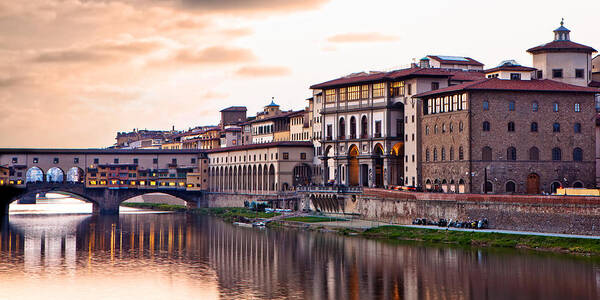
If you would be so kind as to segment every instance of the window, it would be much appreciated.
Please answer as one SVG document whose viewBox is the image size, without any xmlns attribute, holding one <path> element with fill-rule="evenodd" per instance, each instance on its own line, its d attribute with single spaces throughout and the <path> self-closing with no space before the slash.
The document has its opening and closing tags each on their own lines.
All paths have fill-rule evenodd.
<svg viewBox="0 0 600 300">
<path fill-rule="evenodd" d="M 464 151 L 462 146 L 460 146 L 459 149 L 459 160 L 463 160 L 464 158 Z"/>
<path fill-rule="evenodd" d="M 450 123 L 449 126 L 449 132 L 452 133 L 453 131 L 453 123 Z"/>
<path fill-rule="evenodd" d="M 530 126 L 530 131 L 533 132 L 538 132 L 538 126 L 537 122 L 532 122 Z"/>
<path fill-rule="evenodd" d="M 329 124 L 327 126 L 327 140 L 332 140 L 332 126 L 333 125 Z"/>
<path fill-rule="evenodd" d="M 509 181 L 506 183 L 505 190 L 507 193 L 514 193 L 516 190 L 516 186 L 514 182 L 510 181 Z"/>
<path fill-rule="evenodd" d="M 428 162 L 430 161 L 430 153 L 428 148 L 427 147 L 425 154 L 427 163 Z"/>
<path fill-rule="evenodd" d="M 560 161 L 562 158 L 561 149 L 559 148 L 553 148 L 552 151 L 552 160 L 555 161 Z"/>
<path fill-rule="evenodd" d="M 485 111 L 489 110 L 489 102 L 487 101 L 483 101 L 483 110 Z"/>
<path fill-rule="evenodd" d="M 405 90 L 404 81 L 400 81 L 398 82 L 392 82 L 390 86 L 390 97 L 393 97 L 402 96 L 405 94 Z"/>
<path fill-rule="evenodd" d="M 330 90 L 325 90 L 325 102 L 327 103 L 331 103 L 336 101 L 336 90 L 334 89 L 328 89 Z"/>
<path fill-rule="evenodd" d="M 574 126 L 574 133 L 581 133 L 581 123 L 575 123 Z"/>
<path fill-rule="evenodd" d="M 437 148 L 434 148 L 433 153 L 433 161 L 437 161 Z"/>
<path fill-rule="evenodd" d="M 306 153 L 302 152 L 301 154 L 300 152 L 300 159 L 302 160 L 306 160 Z"/>
<path fill-rule="evenodd" d="M 282 158 L 285 160 L 288 160 L 289 158 L 289 153 L 287 152 L 283 152 Z"/>
<path fill-rule="evenodd" d="M 532 105 L 532 112 L 537 112 L 539 110 L 539 106 L 537 102 L 533 102 Z"/>
<path fill-rule="evenodd" d="M 377 138 L 381 137 L 381 121 L 376 121 L 375 124 L 375 137 Z"/>
<path fill-rule="evenodd" d="M 13 157 L 12 159 L 12 163 L 14 164 L 18 163 L 18 158 L 17 157 Z"/>
<path fill-rule="evenodd" d="M 431 90 L 435 90 L 439 89 L 439 82 L 432 82 L 431 85 Z"/>
<path fill-rule="evenodd" d="M 510 73 L 510 79 L 513 80 L 521 80 L 521 74 L 519 73 Z"/>
<path fill-rule="evenodd" d="M 482 161 L 491 161 L 492 159 L 492 149 L 489 147 L 487 146 L 482 148 Z"/>
<path fill-rule="evenodd" d="M 529 160 L 534 161 L 538 161 L 539 159 L 539 149 L 536 147 L 531 147 L 529 150 Z"/>
<path fill-rule="evenodd" d="M 368 99 L 369 95 L 369 85 L 362 85 L 361 88 L 361 99 Z"/>
<path fill-rule="evenodd" d="M 58 164 L 59 162 L 59 158 L 54 158 L 53 161 L 54 164 Z"/>
<path fill-rule="evenodd" d="M 368 123 L 366 115 L 361 118 L 361 138 L 367 138 L 368 130 Z"/>
<path fill-rule="evenodd" d="M 373 98 L 382 97 L 386 96 L 385 95 L 385 87 L 384 83 L 375 83 L 377 84 L 373 84 Z"/>
<path fill-rule="evenodd" d="M 558 123 L 554 123 L 553 126 L 553 132 L 560 132 L 560 124 Z"/>
<path fill-rule="evenodd" d="M 345 139 L 345 122 L 344 118 L 340 118 L 339 122 L 338 131 L 338 138 L 341 139 Z"/>
<path fill-rule="evenodd" d="M 509 104 L 508 108 L 510 112 L 511 111 L 515 111 L 515 101 L 510 101 Z"/>
<path fill-rule="evenodd" d="M 512 121 L 508 123 L 508 131 L 510 132 L 514 132 L 515 130 L 515 126 L 514 121 L 513 123 Z"/>
<path fill-rule="evenodd" d="M 579 112 L 581 111 L 581 107 L 580 103 L 575 103 L 574 106 L 574 110 L 575 112 Z"/>
<path fill-rule="evenodd" d="M 438 128 L 437 124 L 435 125 L 434 126 L 434 134 L 437 134 L 438 132 Z"/>
<path fill-rule="evenodd" d="M 452 96 L 452 102 L 451 111 L 455 111 L 459 109 L 458 96 L 459 95 L 456 95 Z"/>
<path fill-rule="evenodd" d="M 139 163 L 139 159 L 138 158 L 134 158 L 133 161 L 134 164 L 138 164 Z"/>
<path fill-rule="evenodd" d="M 573 151 L 573 161 L 582 161 L 583 159 L 583 152 L 581 148 L 575 148 Z"/>
<path fill-rule="evenodd" d="M 350 120 L 350 138 L 352 139 L 356 139 L 357 126 L 356 121 L 356 119 L 353 115 Z"/>
<path fill-rule="evenodd" d="M 429 135 L 429 126 L 425 126 L 425 134 L 428 135 Z"/>
<path fill-rule="evenodd" d="M 94 158 L 93 163 L 95 164 L 99 164 L 99 158 Z"/>
<path fill-rule="evenodd" d="M 350 86 L 352 87 L 348 87 L 348 100 L 358 100 L 360 97 L 360 86 Z"/>
<path fill-rule="evenodd" d="M 445 133 L 446 131 L 446 126 L 444 122 L 442 125 L 442 133 Z"/>
<path fill-rule="evenodd" d="M 462 132 L 464 128 L 463 122 L 461 121 L 460 120 L 459 127 L 459 132 Z"/>
<path fill-rule="evenodd" d="M 575 77 L 578 78 L 584 78 L 584 69 L 575 69 Z"/>
<path fill-rule="evenodd" d="M 441 151 L 441 160 L 444 161 L 445 161 L 446 156 L 445 153 L 445 148 L 442 148 Z"/>
<path fill-rule="evenodd" d="M 153 164 L 158 164 L 158 158 L 153 158 Z"/>
<path fill-rule="evenodd" d="M 407 87 L 407 89 L 408 95 L 412 95 L 412 84 L 408 84 Z"/>
<path fill-rule="evenodd" d="M 516 148 L 512 147 L 509 147 L 507 150 L 507 160 L 516 161 L 517 159 L 517 157 Z"/>
<path fill-rule="evenodd" d="M 563 70 L 561 69 L 552 69 L 552 77 L 555 78 L 562 78 L 563 76 Z"/>
<path fill-rule="evenodd" d="M 347 89 L 345 88 L 340 88 L 339 91 L 339 101 L 346 101 L 347 97 Z"/>
<path fill-rule="evenodd" d="M 196 162 L 196 158 L 191 158 L 190 160 L 191 164 L 195 164 Z M 241 162 L 241 159 L 240 160 Z"/>
<path fill-rule="evenodd" d="M 117 164 L 119 163 L 119 159 L 118 158 L 114 158 L 114 163 Z"/>
<path fill-rule="evenodd" d="M 39 163 L 39 159 L 36 157 L 33 158 L 33 163 Z"/>
<path fill-rule="evenodd" d="M 454 150 L 452 146 L 449 151 L 449 160 L 452 161 L 454 160 Z"/>
<path fill-rule="evenodd" d="M 490 131 L 490 123 L 488 121 L 484 121 L 482 125 L 482 130 L 485 131 Z"/>
<path fill-rule="evenodd" d="M 542 70 L 538 70 L 536 73 L 536 78 L 538 79 L 542 79 L 543 75 L 543 71 Z"/>
</svg>

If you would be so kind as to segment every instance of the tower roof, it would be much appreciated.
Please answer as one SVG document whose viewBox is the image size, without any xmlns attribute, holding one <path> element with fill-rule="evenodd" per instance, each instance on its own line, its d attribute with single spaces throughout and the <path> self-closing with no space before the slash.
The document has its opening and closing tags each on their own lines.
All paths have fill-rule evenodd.
<svg viewBox="0 0 600 300">
<path fill-rule="evenodd" d="M 594 48 L 584 45 L 576 43 L 571 41 L 569 36 L 570 30 L 564 27 L 564 19 L 561 19 L 560 27 L 554 30 L 554 41 L 531 48 L 526 51 L 532 54 L 551 52 L 575 52 L 590 53 L 597 52 Z"/>
<path fill-rule="evenodd" d="M 266 106 L 267 107 L 278 107 L 280 106 L 275 103 L 274 104 L 274 99 L 273 97 L 271 103 Z"/>
</svg>

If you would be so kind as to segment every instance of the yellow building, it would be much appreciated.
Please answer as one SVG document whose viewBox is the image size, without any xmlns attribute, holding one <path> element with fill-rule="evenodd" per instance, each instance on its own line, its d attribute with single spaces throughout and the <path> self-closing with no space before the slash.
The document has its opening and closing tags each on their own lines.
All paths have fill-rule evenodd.
<svg viewBox="0 0 600 300">
<path fill-rule="evenodd" d="M 8 168 L 3 166 L 0 166 L 0 186 L 7 185 L 9 184 L 9 175 L 10 173 Z"/>
<path fill-rule="evenodd" d="M 168 141 L 170 142 L 166 142 L 161 145 L 161 149 L 176 150 L 183 149 L 183 145 L 181 142 L 177 141 Z"/>
</svg>

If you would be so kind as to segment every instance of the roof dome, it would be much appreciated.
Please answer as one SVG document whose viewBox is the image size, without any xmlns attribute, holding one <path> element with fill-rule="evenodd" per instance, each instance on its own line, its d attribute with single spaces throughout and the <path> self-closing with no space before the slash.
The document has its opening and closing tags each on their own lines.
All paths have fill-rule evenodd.
<svg viewBox="0 0 600 300">
<path fill-rule="evenodd" d="M 275 103 L 274 104 L 274 99 L 273 97 L 271 103 L 266 106 L 267 107 L 278 107 L 280 106 Z"/>
<path fill-rule="evenodd" d="M 560 27 L 556 29 L 553 31 L 555 35 L 555 41 L 561 41 L 566 40 L 566 41 L 570 40 L 569 36 L 570 30 L 565 27 L 564 26 L 564 18 L 562 18 L 560 23 Z"/>
</svg>

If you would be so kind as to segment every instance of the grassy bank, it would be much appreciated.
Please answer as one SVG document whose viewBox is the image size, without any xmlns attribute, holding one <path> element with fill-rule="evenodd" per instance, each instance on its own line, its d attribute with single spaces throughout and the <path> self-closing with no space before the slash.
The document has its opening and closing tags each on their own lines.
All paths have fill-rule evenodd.
<svg viewBox="0 0 600 300">
<path fill-rule="evenodd" d="M 596 255 L 600 255 L 600 240 L 592 239 L 555 237 L 527 235 L 481 232 L 453 231 L 447 230 L 429 229 L 411 228 L 396 226 L 383 226 L 365 230 L 362 235 L 366 237 L 375 238 L 419 241 L 435 243 L 443 243 L 489 247 L 520 248 L 567 253 Z"/>
<path fill-rule="evenodd" d="M 297 217 L 293 217 L 282 219 L 285 221 L 291 221 L 309 223 L 326 222 L 347 221 L 346 219 L 334 218 L 325 217 L 319 216 L 301 216 Z"/>
</svg>

